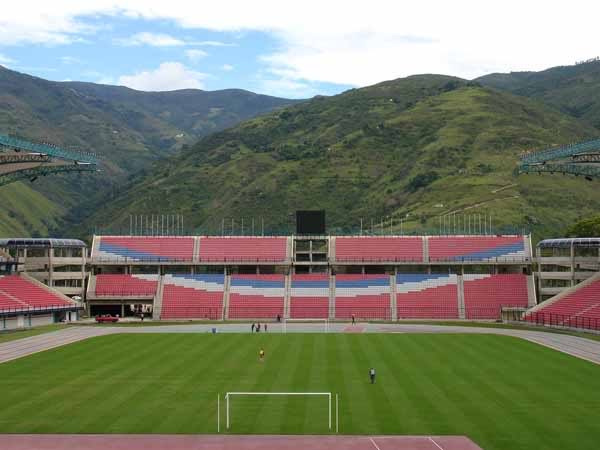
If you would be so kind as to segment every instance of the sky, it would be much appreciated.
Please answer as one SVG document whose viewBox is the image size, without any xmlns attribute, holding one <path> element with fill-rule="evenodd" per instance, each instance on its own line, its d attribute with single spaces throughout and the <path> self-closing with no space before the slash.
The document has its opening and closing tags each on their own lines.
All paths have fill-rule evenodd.
<svg viewBox="0 0 600 450">
<path fill-rule="evenodd" d="M 470 79 L 489 73 L 544 69 L 559 65 L 568 65 L 600 55 L 600 41 L 596 34 L 600 5 L 593 1 L 471 0 L 436 1 L 368 0 L 304 0 L 300 1 L 244 0 L 61 0 L 43 1 L 21 0 L 4 3 L 0 20 L 0 64 L 11 69 L 56 81 L 82 81 L 127 86 L 137 90 L 158 91 L 192 88 L 210 90 L 237 88 L 288 98 L 307 98 L 318 94 L 329 95 L 387 80 L 423 73 L 440 73 Z"/>
</svg>

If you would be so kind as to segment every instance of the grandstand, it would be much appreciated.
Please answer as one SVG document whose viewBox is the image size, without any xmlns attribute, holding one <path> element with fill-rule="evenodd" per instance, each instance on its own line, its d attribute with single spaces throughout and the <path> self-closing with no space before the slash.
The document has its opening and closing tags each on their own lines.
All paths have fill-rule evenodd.
<svg viewBox="0 0 600 450">
<path fill-rule="evenodd" d="M 570 174 L 577 176 L 581 175 L 589 180 L 600 177 L 600 168 L 598 164 L 600 161 L 600 138 L 588 141 L 580 142 L 526 153 L 521 156 L 520 161 L 516 169 L 516 173 L 527 174 L 531 173 Z"/>
<path fill-rule="evenodd" d="M 348 320 L 353 315 L 360 320 L 389 320 L 417 318 L 446 319 L 499 319 L 503 307 L 526 309 L 536 303 L 529 236 L 391 236 L 381 237 L 359 236 L 219 237 L 197 236 L 94 236 L 89 263 L 90 275 L 87 291 L 87 305 L 91 314 L 107 312 L 128 315 L 132 305 L 145 305 L 153 309 L 154 319 L 221 319 L 240 320 L 284 318 L 300 319 L 304 318 Z"/>
<path fill-rule="evenodd" d="M 528 311 L 525 317 L 525 321 L 544 325 L 559 326 L 600 330 L 600 275 L 597 274 L 573 288 L 569 289 L 549 300 Z"/>
<path fill-rule="evenodd" d="M 91 315 L 107 313 L 123 316 L 134 315 L 142 309 L 156 320 L 268 320 L 278 317 L 288 319 L 371 320 L 429 319 L 436 320 L 521 320 L 554 326 L 600 329 L 600 305 L 595 302 L 595 291 L 577 291 L 600 272 L 600 238 L 544 240 L 539 243 L 534 257 L 529 236 L 512 235 L 440 236 L 219 236 L 99 236 L 94 236 L 89 257 L 83 241 L 67 239 L 0 239 L 0 267 L 6 275 L 18 273 L 47 286 L 60 297 L 75 299 L 75 303 L 50 305 L 44 320 L 76 320 L 80 305 Z M 20 324 L 28 320 L 24 310 L 41 314 L 44 304 L 33 303 L 21 310 L 10 295 L 1 296 L 4 317 L 21 315 Z"/>
<path fill-rule="evenodd" d="M 600 284 L 598 284 L 598 274 L 600 270 L 600 238 L 564 238 L 542 240 L 536 247 L 537 270 L 536 274 L 537 288 L 541 302 L 524 316 L 525 321 L 544 325 L 591 329 L 600 330 Z"/>
<path fill-rule="evenodd" d="M 79 152 L 44 143 L 35 143 L 5 135 L 0 135 L 0 186 L 21 180 L 28 179 L 33 182 L 40 176 L 44 176 L 55 173 L 78 172 L 96 172 L 98 162 L 94 154 Z"/>
<path fill-rule="evenodd" d="M 52 323 L 62 320 L 77 320 L 78 312 L 81 308 L 76 302 L 30 277 L 26 275 L 0 275 L 0 329 L 6 329 L 28 327 Z"/>
</svg>

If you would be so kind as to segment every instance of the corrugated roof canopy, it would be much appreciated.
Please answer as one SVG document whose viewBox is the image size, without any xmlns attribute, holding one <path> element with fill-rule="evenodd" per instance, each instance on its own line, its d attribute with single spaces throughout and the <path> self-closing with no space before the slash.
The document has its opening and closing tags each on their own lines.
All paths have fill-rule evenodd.
<svg viewBox="0 0 600 450">
<path fill-rule="evenodd" d="M 42 238 L 8 238 L 4 239 L 0 239 L 0 247 L 7 248 L 86 248 L 87 246 L 83 241 L 76 239 L 64 239 Z"/>
<path fill-rule="evenodd" d="M 571 246 L 578 247 L 596 248 L 600 247 L 600 237 L 592 237 L 590 238 L 571 238 L 549 239 L 544 240 L 538 243 L 538 247 L 543 248 L 570 248 Z"/>
</svg>

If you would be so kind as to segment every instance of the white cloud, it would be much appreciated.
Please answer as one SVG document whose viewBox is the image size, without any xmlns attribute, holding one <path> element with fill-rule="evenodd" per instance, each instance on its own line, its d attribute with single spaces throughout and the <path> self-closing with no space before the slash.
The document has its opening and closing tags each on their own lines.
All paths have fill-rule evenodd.
<svg viewBox="0 0 600 450">
<path fill-rule="evenodd" d="M 177 62 L 164 62 L 155 70 L 142 71 L 131 75 L 124 75 L 119 77 L 117 84 L 126 86 L 137 90 L 146 91 L 167 91 L 192 88 L 199 89 L 203 89 L 203 81 L 207 76 L 207 74 L 191 70 L 187 68 L 182 64 Z"/>
<path fill-rule="evenodd" d="M 102 76 L 94 83 L 106 85 L 111 85 L 115 84 L 115 80 L 113 77 L 109 76 Z"/>
<path fill-rule="evenodd" d="M 198 49 L 190 49 L 185 51 L 185 53 L 187 57 L 191 62 L 196 63 L 201 59 L 207 56 L 209 54 L 208 53 L 202 50 Z"/>
<path fill-rule="evenodd" d="M 297 81 L 285 78 L 268 78 L 260 80 L 260 87 L 259 91 L 268 93 L 269 95 L 290 98 L 309 98 L 319 93 L 317 89 L 309 84 L 309 83 Z"/>
<path fill-rule="evenodd" d="M 191 43 L 196 46 L 219 47 L 233 47 L 238 45 L 234 43 L 229 43 L 218 41 L 199 41 Z"/>
<path fill-rule="evenodd" d="M 599 53 L 596 32 L 600 4 L 586 0 L 571 0 L 568 4 L 554 0 L 547 0 L 542 9 L 538 1 L 506 0 L 500 6 L 468 0 L 443 1 L 425 0 L 410 3 L 386 0 L 372 0 L 367 3 L 361 0 L 305 0 L 291 10 L 289 3 L 273 0 L 220 0 L 207 8 L 204 3 L 185 0 L 103 0 L 35 2 L 25 0 L 4 5 L 0 20 L 0 45 L 23 43 L 66 44 L 95 30 L 86 23 L 85 18 L 118 15 L 133 19 L 171 21 L 183 28 L 239 33 L 259 31 L 277 40 L 277 50 L 265 55 L 261 62 L 272 69 L 285 72 L 287 80 L 342 83 L 358 86 L 417 73 L 445 73 L 470 78 L 492 71 L 535 70 L 594 57 Z M 207 46 L 220 41 L 203 41 Z"/>
<path fill-rule="evenodd" d="M 114 40 L 118 44 L 128 46 L 136 46 L 147 45 L 155 47 L 162 47 L 183 46 L 187 44 L 183 41 L 164 33 L 139 32 L 127 38 L 119 39 Z"/>
<path fill-rule="evenodd" d="M 226 71 L 230 71 L 234 70 L 234 66 L 229 64 L 225 64 L 221 66 L 221 70 Z"/>
<path fill-rule="evenodd" d="M 16 61 L 11 58 L 5 55 L 1 54 L 0 55 L 0 64 L 6 65 L 14 63 Z"/>
<path fill-rule="evenodd" d="M 63 64 L 69 65 L 79 63 L 82 61 L 78 58 L 70 56 L 63 56 L 59 58 Z"/>
</svg>

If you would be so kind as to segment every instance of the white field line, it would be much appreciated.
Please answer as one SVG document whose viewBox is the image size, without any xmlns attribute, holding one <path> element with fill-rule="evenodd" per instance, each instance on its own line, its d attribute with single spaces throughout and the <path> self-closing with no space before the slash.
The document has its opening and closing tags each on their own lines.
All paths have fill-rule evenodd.
<svg viewBox="0 0 600 450">
<path fill-rule="evenodd" d="M 370 441 L 375 448 L 376 450 L 380 450 L 380 449 L 371 436 L 370 438 L 369 436 Z"/>
<path fill-rule="evenodd" d="M 444 450 L 443 447 L 440 446 L 433 438 L 429 437 L 428 439 L 440 450 Z"/>
</svg>

